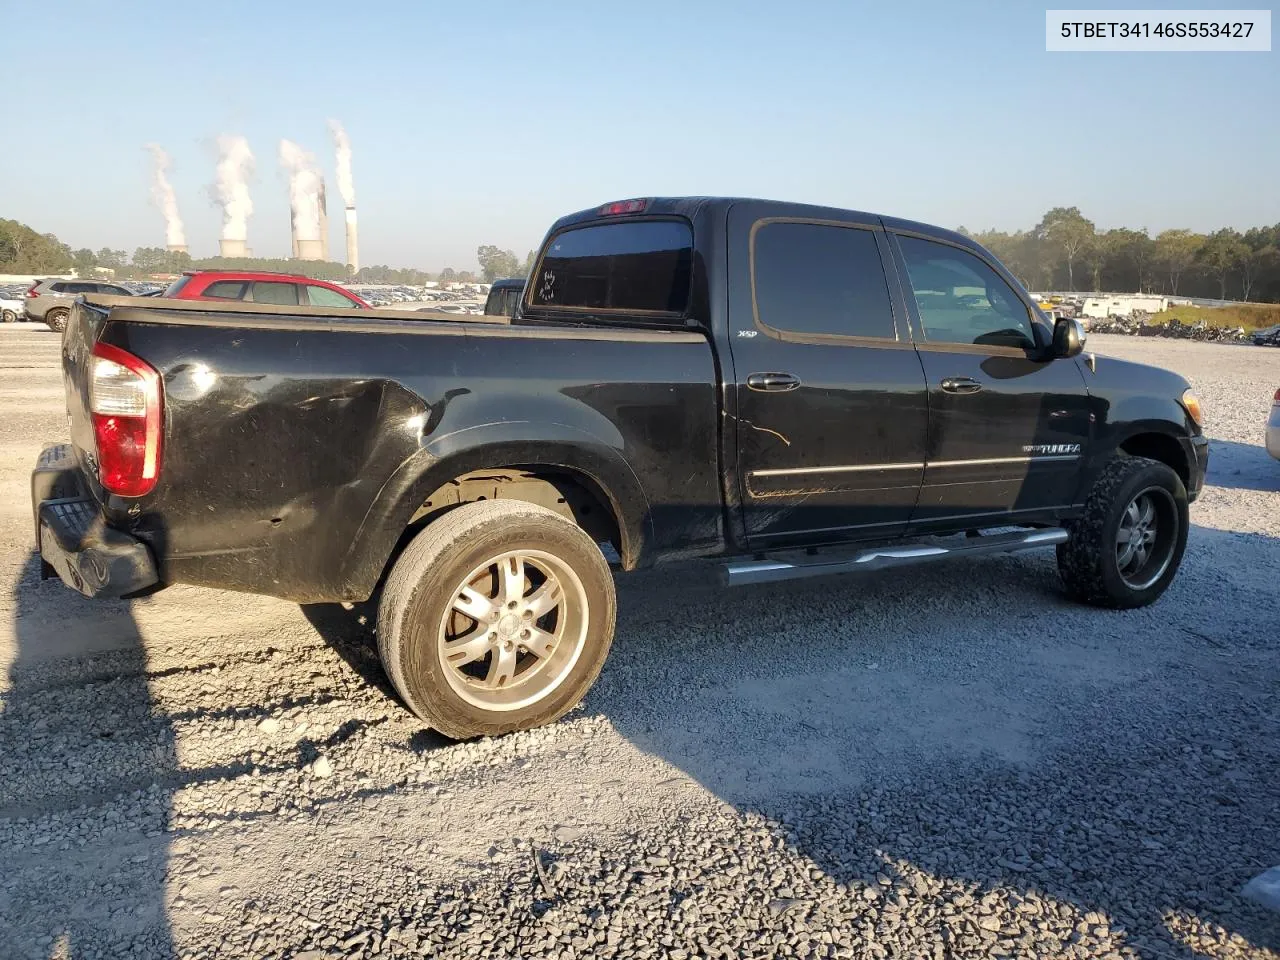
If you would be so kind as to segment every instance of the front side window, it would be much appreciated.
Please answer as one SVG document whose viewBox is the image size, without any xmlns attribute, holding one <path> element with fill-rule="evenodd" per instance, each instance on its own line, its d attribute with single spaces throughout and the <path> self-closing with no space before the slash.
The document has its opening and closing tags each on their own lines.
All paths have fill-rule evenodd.
<svg viewBox="0 0 1280 960">
<path fill-rule="evenodd" d="M 243 281 L 219 281 L 210 284 L 202 294 L 203 298 L 217 299 L 240 300 L 243 296 L 247 283 Z"/>
<path fill-rule="evenodd" d="M 538 307 L 588 309 L 682 315 L 687 308 L 692 274 L 692 230 L 686 221 L 622 221 L 567 230 L 553 238 L 541 261 L 537 274 L 528 281 L 533 285 L 531 304 Z"/>
<path fill-rule="evenodd" d="M 753 243 L 753 281 L 758 321 L 771 329 L 793 333 L 895 339 L 896 335 L 888 288 L 874 233 L 866 229 L 800 222 L 768 222 L 755 231 Z"/>
<path fill-rule="evenodd" d="M 980 258 L 957 247 L 916 237 L 898 236 L 926 341 L 1035 349 L 1036 342 L 1028 310 L 1007 282 Z"/>
<path fill-rule="evenodd" d="M 307 285 L 307 293 L 310 305 L 324 307 L 355 308 L 359 305 L 340 293 L 329 288 L 317 285 Z"/>
<path fill-rule="evenodd" d="M 298 305 L 298 285 L 290 283 L 270 282 L 255 282 L 253 288 L 253 302 L 263 304 L 288 305 Z"/>
</svg>

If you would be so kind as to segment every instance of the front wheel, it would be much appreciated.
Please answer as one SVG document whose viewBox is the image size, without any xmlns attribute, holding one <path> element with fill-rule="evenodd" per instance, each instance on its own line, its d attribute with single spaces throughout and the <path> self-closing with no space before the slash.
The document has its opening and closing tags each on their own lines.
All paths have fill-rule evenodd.
<svg viewBox="0 0 1280 960">
<path fill-rule="evenodd" d="M 65 308 L 55 308 L 47 311 L 44 318 L 47 325 L 55 332 L 61 333 L 65 330 L 69 316 L 69 310 Z"/>
<path fill-rule="evenodd" d="M 599 547 L 575 524 L 546 508 L 518 501 L 493 500 L 462 505 L 429 525 L 412 540 L 391 570 L 379 607 L 377 634 L 379 652 L 385 671 L 408 707 L 435 730 L 455 739 L 504 734 L 553 722 L 578 704 L 597 677 L 611 646 L 616 611 L 613 579 Z"/>
<path fill-rule="evenodd" d="M 6 309 L 0 312 L 0 321 L 7 323 L 12 323 L 17 322 L 18 318 L 17 314 L 14 310 Z"/>
<path fill-rule="evenodd" d="M 1107 463 L 1089 495 L 1083 514 L 1072 530 L 1069 540 L 1057 548 L 1059 573 L 1070 595 L 1092 605 L 1123 609 L 1146 606 L 1160 597 L 1176 574 L 1185 550 L 1188 530 L 1188 499 L 1181 478 L 1167 465 L 1147 458 L 1120 456 Z"/>
</svg>

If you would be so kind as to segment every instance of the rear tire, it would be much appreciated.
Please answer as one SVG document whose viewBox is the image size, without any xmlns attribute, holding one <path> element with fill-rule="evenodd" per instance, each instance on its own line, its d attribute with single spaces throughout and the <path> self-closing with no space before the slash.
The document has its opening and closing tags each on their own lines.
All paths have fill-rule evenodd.
<svg viewBox="0 0 1280 960">
<path fill-rule="evenodd" d="M 1165 591 L 1178 569 L 1184 553 L 1188 530 L 1188 499 L 1181 478 L 1167 465 L 1147 458 L 1118 456 L 1107 463 L 1088 496 L 1083 516 L 1076 522 L 1068 541 L 1056 548 L 1060 575 L 1069 595 L 1085 603 L 1119 610 L 1150 605 Z"/>
<path fill-rule="evenodd" d="M 409 709 L 440 733 L 455 739 L 502 734 L 552 723 L 578 704 L 597 678 L 613 639 L 616 600 L 612 576 L 600 549 L 581 528 L 547 508 L 518 501 L 496 500 L 464 504 L 431 523 L 412 540 L 391 569 L 379 605 L 377 635 L 379 655 L 389 678 Z"/>
<path fill-rule="evenodd" d="M 53 308 L 46 312 L 44 319 L 46 323 L 54 332 L 61 333 L 65 330 L 69 316 L 69 310 L 65 308 Z"/>
<path fill-rule="evenodd" d="M 12 323 L 17 322 L 18 318 L 16 311 L 6 309 L 0 312 L 0 321 L 7 323 Z"/>
</svg>

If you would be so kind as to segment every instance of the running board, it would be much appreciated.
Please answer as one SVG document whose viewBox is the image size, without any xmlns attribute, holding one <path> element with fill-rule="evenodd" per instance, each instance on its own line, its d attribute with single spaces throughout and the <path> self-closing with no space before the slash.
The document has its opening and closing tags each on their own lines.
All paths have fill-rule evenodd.
<svg viewBox="0 0 1280 960">
<path fill-rule="evenodd" d="M 948 558 L 1012 552 L 1060 544 L 1068 540 L 1068 532 L 1061 528 L 1043 528 L 1012 533 L 954 538 L 950 541 L 934 540 L 889 544 L 861 550 L 850 556 L 827 559 L 815 557 L 792 561 L 778 558 L 769 558 L 728 563 L 723 568 L 723 577 L 728 586 L 738 586 L 888 568 Z"/>
</svg>

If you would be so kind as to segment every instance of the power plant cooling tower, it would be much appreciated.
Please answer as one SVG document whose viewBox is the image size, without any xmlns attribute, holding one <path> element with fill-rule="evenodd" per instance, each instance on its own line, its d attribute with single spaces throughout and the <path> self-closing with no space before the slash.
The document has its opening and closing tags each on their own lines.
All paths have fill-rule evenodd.
<svg viewBox="0 0 1280 960">
<path fill-rule="evenodd" d="M 243 258 L 247 256 L 246 245 L 246 240 L 221 239 L 219 242 L 219 255 L 224 258 Z"/>
<path fill-rule="evenodd" d="M 359 270 L 359 266 L 356 211 L 353 205 L 345 208 L 346 236 L 346 256 L 349 274 L 355 275 Z"/>
</svg>

